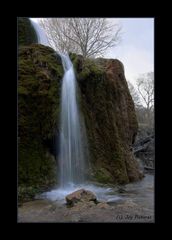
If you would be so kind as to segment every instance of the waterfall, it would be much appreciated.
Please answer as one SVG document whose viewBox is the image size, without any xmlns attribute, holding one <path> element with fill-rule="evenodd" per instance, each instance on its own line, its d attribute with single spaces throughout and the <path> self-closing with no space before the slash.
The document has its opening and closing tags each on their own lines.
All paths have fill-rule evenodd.
<svg viewBox="0 0 172 240">
<path fill-rule="evenodd" d="M 64 74 L 62 82 L 61 95 L 61 103 L 60 107 L 61 111 L 60 118 L 60 152 L 58 158 L 58 177 L 60 188 L 63 189 L 72 186 L 72 185 L 84 183 L 85 178 L 86 166 L 86 158 L 88 158 L 87 154 L 85 125 L 81 113 L 79 113 L 79 109 L 77 99 L 77 84 L 73 67 L 72 63 L 68 55 L 60 54 L 64 70 Z M 49 46 L 47 39 L 45 34 L 38 24 L 31 20 L 34 28 L 37 34 L 38 40 L 39 43 L 44 45 Z"/>
<path fill-rule="evenodd" d="M 84 125 L 81 122 L 82 118 L 80 117 L 79 110 L 77 102 L 77 84 L 74 71 L 73 66 L 68 55 L 61 55 L 64 71 L 65 71 L 62 83 L 61 100 L 61 108 L 60 131 L 60 145 L 59 168 L 60 170 L 59 175 L 59 179 L 61 187 L 66 187 L 72 184 L 84 183 L 84 177 L 85 165 L 84 152 L 83 147 L 84 143 L 83 141 L 85 137 L 81 133 L 81 127 Z"/>
<path fill-rule="evenodd" d="M 59 187 L 48 192 L 42 194 L 43 199 L 45 198 L 58 201 L 65 204 L 65 199 L 66 195 L 72 192 L 83 188 L 94 192 L 97 196 L 100 201 L 115 201 L 121 198 L 111 194 L 112 190 L 111 188 L 97 186 L 86 181 L 89 167 L 88 162 L 89 153 L 88 152 L 86 133 L 84 121 L 82 114 L 79 110 L 77 83 L 72 63 L 68 55 L 59 54 L 61 57 L 62 63 L 64 70 L 64 75 L 62 81 L 61 93 L 60 114 L 60 124 L 59 149 L 60 147 L 58 158 L 58 177 Z M 48 42 L 45 34 L 38 24 L 32 21 L 33 25 L 38 36 L 38 42 L 44 45 L 49 46 Z"/>
<path fill-rule="evenodd" d="M 38 43 L 46 46 L 50 46 L 50 43 L 49 45 L 48 40 L 45 33 L 44 32 L 44 31 L 36 22 L 31 19 L 30 18 L 31 23 L 34 28 L 35 32 L 36 32 L 38 40 Z"/>
</svg>

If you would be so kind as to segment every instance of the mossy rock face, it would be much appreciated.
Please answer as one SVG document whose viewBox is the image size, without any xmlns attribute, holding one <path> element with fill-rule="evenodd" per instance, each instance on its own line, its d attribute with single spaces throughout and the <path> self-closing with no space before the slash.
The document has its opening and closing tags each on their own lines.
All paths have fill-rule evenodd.
<svg viewBox="0 0 172 240">
<path fill-rule="evenodd" d="M 104 168 L 100 168 L 96 170 L 95 168 L 95 171 L 94 176 L 96 180 L 100 183 L 114 183 L 113 179 L 109 171 Z"/>
<path fill-rule="evenodd" d="M 57 163 L 54 157 L 50 153 L 47 142 L 52 140 L 56 136 L 58 135 L 58 128 L 59 124 L 58 122 L 60 110 L 59 108 L 60 104 L 60 93 L 63 70 L 60 57 L 55 53 L 53 49 L 37 44 L 31 44 L 33 45 L 19 47 L 18 60 L 18 182 L 20 186 L 30 187 L 34 189 L 45 189 L 57 183 Z"/>
<path fill-rule="evenodd" d="M 33 43 L 38 43 L 38 41 L 36 33 L 33 27 L 29 18 L 23 17 L 18 17 L 18 44 L 19 46 L 24 45 L 29 45 Z"/>
<path fill-rule="evenodd" d="M 51 138 L 55 133 L 58 124 L 57 120 L 59 115 L 60 94 L 61 82 L 63 74 L 63 70 L 60 59 L 51 48 L 36 44 L 32 44 L 34 45 L 19 48 L 18 69 L 18 85 L 19 107 L 19 135 L 25 138 L 28 137 L 38 136 L 41 139 L 47 139 L 47 137 Z"/>
<path fill-rule="evenodd" d="M 124 67 L 120 61 L 112 59 L 84 59 L 80 56 L 77 58 L 73 55 L 75 70 L 77 73 L 77 77 L 81 94 L 81 107 L 85 120 L 89 146 L 90 156 L 90 160 L 93 172 L 92 174 L 96 180 L 106 183 L 125 183 L 139 179 L 143 176 L 138 169 L 138 165 L 131 151 L 131 147 L 137 133 L 138 125 L 136 118 L 135 110 L 133 101 L 128 89 L 128 88 L 124 73 Z"/>
</svg>

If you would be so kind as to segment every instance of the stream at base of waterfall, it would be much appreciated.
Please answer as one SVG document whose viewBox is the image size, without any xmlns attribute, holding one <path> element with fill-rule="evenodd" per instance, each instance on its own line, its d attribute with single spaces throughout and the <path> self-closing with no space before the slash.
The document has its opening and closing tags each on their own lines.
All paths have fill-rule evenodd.
<svg viewBox="0 0 172 240">
<path fill-rule="evenodd" d="M 38 196 L 34 201 L 27 202 L 22 204 L 18 209 L 18 222 L 154 222 L 154 175 L 146 174 L 144 178 L 138 182 L 128 184 L 118 187 L 94 185 L 90 184 L 79 187 L 93 191 L 96 195 L 98 200 L 106 201 L 107 204 L 103 205 L 91 205 L 87 207 L 83 206 L 78 206 L 70 208 L 66 206 L 64 199 L 66 195 L 72 191 L 76 190 L 75 186 L 68 191 L 66 190 L 55 189 L 51 191 Z"/>
</svg>

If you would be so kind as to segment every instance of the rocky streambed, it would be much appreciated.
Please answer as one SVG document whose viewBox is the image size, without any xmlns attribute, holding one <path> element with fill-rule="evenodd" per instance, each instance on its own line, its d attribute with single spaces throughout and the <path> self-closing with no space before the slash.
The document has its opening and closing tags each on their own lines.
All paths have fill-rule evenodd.
<svg viewBox="0 0 172 240">
<path fill-rule="evenodd" d="M 154 175 L 146 174 L 144 178 L 141 181 L 129 184 L 114 188 L 110 188 L 111 190 L 107 192 L 106 200 L 109 198 L 109 201 L 104 201 L 98 200 L 96 203 L 92 201 L 86 204 L 83 202 L 79 202 L 71 206 L 66 205 L 63 201 L 44 199 L 39 199 L 32 201 L 24 203 L 18 208 L 18 222 L 71 222 L 76 223 L 99 222 L 154 222 Z"/>
</svg>

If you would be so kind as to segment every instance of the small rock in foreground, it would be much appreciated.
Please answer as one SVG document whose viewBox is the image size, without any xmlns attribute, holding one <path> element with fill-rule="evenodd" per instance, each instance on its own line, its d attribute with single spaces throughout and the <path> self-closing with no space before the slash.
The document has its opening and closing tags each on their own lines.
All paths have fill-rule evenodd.
<svg viewBox="0 0 172 240">
<path fill-rule="evenodd" d="M 77 203 L 80 202 L 84 202 L 84 203 L 92 201 L 93 202 L 96 204 L 97 203 L 97 199 L 95 195 L 95 194 L 88 190 L 83 189 L 79 189 L 81 190 L 78 190 L 66 196 L 66 199 L 67 205 L 72 206 L 73 206 Z"/>
</svg>

